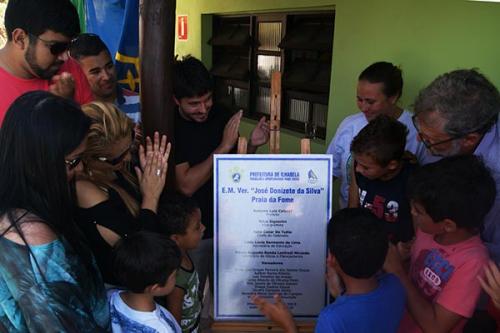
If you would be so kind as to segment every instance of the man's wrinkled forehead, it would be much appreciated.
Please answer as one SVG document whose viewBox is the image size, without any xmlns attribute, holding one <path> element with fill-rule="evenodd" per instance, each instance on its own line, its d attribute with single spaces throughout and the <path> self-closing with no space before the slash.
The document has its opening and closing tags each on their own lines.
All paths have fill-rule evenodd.
<svg viewBox="0 0 500 333">
<path fill-rule="evenodd" d="M 418 113 L 416 116 L 416 119 L 419 125 L 425 128 L 432 128 L 436 130 L 441 131 L 445 134 L 444 129 L 448 121 L 439 110 L 435 109 L 433 110 L 423 111 Z"/>
</svg>

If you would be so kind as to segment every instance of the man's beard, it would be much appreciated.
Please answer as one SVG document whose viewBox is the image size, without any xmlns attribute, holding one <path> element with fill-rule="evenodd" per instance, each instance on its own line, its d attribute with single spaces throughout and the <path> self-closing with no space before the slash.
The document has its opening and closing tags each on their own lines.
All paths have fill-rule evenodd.
<svg viewBox="0 0 500 333">
<path fill-rule="evenodd" d="M 58 60 L 46 69 L 42 69 L 37 63 L 35 53 L 35 47 L 31 44 L 30 44 L 27 51 L 25 55 L 25 59 L 28 64 L 33 72 L 36 76 L 42 79 L 49 80 L 58 72 L 61 66 L 65 62 Z"/>
<path fill-rule="evenodd" d="M 458 139 L 453 141 L 452 142 L 452 146 L 447 150 L 443 152 L 440 152 L 436 153 L 431 150 L 431 154 L 435 156 L 444 157 L 442 158 L 447 157 L 459 155 L 461 151 L 461 146 L 459 141 Z"/>
</svg>

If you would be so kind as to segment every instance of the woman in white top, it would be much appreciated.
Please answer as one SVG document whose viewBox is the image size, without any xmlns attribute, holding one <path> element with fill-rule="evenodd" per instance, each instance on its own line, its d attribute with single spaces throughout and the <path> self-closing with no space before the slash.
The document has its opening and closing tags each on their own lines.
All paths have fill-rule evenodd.
<svg viewBox="0 0 500 333">
<path fill-rule="evenodd" d="M 417 139 L 417 134 L 412 121 L 412 114 L 398 106 L 397 103 L 402 94 L 403 82 L 401 69 L 388 62 L 377 62 L 364 69 L 358 79 L 356 97 L 358 109 L 361 111 L 344 119 L 339 126 L 334 137 L 327 150 L 327 154 L 331 154 L 333 158 L 333 177 L 340 180 L 340 189 L 339 202 L 340 208 L 344 208 L 347 204 L 350 169 L 352 165 L 350 146 L 352 140 L 364 126 L 378 115 L 384 114 L 397 119 L 408 127 L 406 150 L 418 156 L 426 149 Z"/>
</svg>

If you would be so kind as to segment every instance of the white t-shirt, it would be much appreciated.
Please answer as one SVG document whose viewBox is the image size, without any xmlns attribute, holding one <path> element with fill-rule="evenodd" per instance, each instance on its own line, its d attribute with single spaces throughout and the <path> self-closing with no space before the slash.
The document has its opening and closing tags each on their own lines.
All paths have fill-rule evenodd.
<svg viewBox="0 0 500 333">
<path fill-rule="evenodd" d="M 156 304 L 156 309 L 150 312 L 138 311 L 131 308 L 123 301 L 119 294 L 125 290 L 115 290 L 108 290 L 108 299 L 110 307 L 110 312 L 112 328 L 112 333 L 129 333 L 133 332 L 150 333 L 181 333 L 182 331 L 172 314 L 160 305 Z"/>
<path fill-rule="evenodd" d="M 339 179 L 340 183 L 340 191 L 339 200 L 340 208 L 347 207 L 348 189 L 350 181 L 350 169 L 352 166 L 352 161 L 350 149 L 351 142 L 361 129 L 369 123 L 363 113 L 359 112 L 344 119 L 339 126 L 334 137 L 330 143 L 326 154 L 331 154 L 333 158 L 333 168 L 332 172 L 333 176 Z M 419 160 L 425 150 L 425 146 L 417 140 L 417 133 L 412 121 L 412 113 L 406 110 L 404 110 L 398 120 L 408 128 L 408 132 L 406 146 L 406 150 L 411 152 L 416 155 Z"/>
</svg>

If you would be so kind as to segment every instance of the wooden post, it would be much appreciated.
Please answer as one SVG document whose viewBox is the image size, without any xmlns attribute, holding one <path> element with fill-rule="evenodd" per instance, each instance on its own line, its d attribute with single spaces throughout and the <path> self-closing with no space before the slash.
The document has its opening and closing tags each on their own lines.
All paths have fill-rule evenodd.
<svg viewBox="0 0 500 333">
<path fill-rule="evenodd" d="M 237 153 L 240 154 L 247 154 L 247 147 L 248 143 L 246 138 L 244 137 L 239 137 L 238 140 L 238 144 Z"/>
<path fill-rule="evenodd" d="M 237 322 L 230 321 L 226 322 L 215 322 L 211 329 L 211 333 L 224 333 L 228 332 L 235 333 L 250 333 L 248 332 L 257 333 L 283 333 L 284 331 L 279 327 L 275 324 L 271 322 Z M 307 322 L 301 322 L 296 322 L 298 332 L 303 333 L 311 333 L 314 331 L 315 323 Z"/>
<path fill-rule="evenodd" d="M 172 143 L 172 151 L 170 159 L 166 189 L 173 189 L 175 177 L 175 163 L 172 162 L 175 151 L 174 132 L 174 119 L 175 105 L 173 99 L 172 75 L 173 71 L 174 52 L 176 0 L 140 0 L 139 36 L 140 78 L 141 112 L 144 135 L 152 137 L 153 133 L 157 131 L 168 136 L 168 140 Z"/>
<path fill-rule="evenodd" d="M 310 143 L 310 139 L 306 138 L 302 138 L 300 142 L 301 148 L 301 154 L 310 154 L 311 152 Z"/>
<path fill-rule="evenodd" d="M 281 108 L 281 74 L 278 70 L 272 73 L 271 86 L 270 111 L 270 138 L 269 145 L 271 154 L 280 154 L 280 130 Z"/>
</svg>

